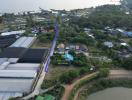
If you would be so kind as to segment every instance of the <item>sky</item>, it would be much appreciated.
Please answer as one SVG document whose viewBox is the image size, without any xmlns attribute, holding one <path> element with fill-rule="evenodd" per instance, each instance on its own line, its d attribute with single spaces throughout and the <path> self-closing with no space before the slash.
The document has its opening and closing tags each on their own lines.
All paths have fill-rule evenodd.
<svg viewBox="0 0 132 100">
<path fill-rule="evenodd" d="M 86 8 L 93 7 L 106 4 L 119 4 L 118 0 L 0 0 L 0 13 L 10 12 L 14 12 L 29 11 L 35 11 L 39 10 L 39 6 L 40 7 L 44 9 L 59 9 L 57 10 L 61 9 L 65 9 L 67 10 L 81 8 Z M 112 1 L 116 1 L 115 3 Z"/>
</svg>

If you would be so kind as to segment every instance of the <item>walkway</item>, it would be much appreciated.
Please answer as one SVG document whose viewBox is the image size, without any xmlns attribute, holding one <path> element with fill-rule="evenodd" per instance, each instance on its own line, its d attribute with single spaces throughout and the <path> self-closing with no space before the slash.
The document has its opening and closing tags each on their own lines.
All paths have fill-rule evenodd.
<svg viewBox="0 0 132 100">
<path fill-rule="evenodd" d="M 66 85 L 64 86 L 65 90 L 63 96 L 61 100 L 68 100 L 68 98 L 71 92 L 75 85 L 79 84 L 81 82 L 79 81 L 85 80 L 97 74 L 97 72 L 91 74 L 89 74 L 77 80 L 73 83 L 69 85 Z"/>
</svg>

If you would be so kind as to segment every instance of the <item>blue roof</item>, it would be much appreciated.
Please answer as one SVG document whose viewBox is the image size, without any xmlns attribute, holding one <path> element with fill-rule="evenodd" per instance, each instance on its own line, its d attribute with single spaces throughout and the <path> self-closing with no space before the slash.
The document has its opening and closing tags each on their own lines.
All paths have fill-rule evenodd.
<svg viewBox="0 0 132 100">
<path fill-rule="evenodd" d="M 132 32 L 127 32 L 128 36 L 132 36 Z"/>
<path fill-rule="evenodd" d="M 128 32 L 123 33 L 128 36 L 132 36 L 132 31 L 130 31 Z"/>
<path fill-rule="evenodd" d="M 73 61 L 74 59 L 74 57 L 73 56 L 69 54 L 65 54 L 64 57 L 66 60 Z"/>
</svg>

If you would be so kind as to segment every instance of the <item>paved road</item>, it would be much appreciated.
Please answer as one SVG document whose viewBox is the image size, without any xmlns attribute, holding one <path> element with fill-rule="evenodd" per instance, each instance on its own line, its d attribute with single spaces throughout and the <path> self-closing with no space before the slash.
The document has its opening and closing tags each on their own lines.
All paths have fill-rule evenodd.
<svg viewBox="0 0 132 100">
<path fill-rule="evenodd" d="M 32 93 L 22 99 L 26 100 L 30 98 L 34 97 L 34 96 L 39 94 L 41 90 L 41 86 L 45 77 L 45 75 L 48 71 L 49 63 L 50 65 L 50 60 L 51 56 L 53 56 L 54 51 L 56 43 L 56 42 L 58 35 L 58 23 L 56 22 L 54 26 L 55 34 L 55 36 L 50 49 L 49 54 L 46 61 L 44 61 L 43 66 L 43 70 L 42 68 L 43 71 L 39 74 L 41 74 L 35 87 L 34 91 Z"/>
<path fill-rule="evenodd" d="M 125 70 L 121 69 L 117 70 L 110 70 L 110 74 L 109 74 L 108 78 L 132 78 L 132 71 Z"/>
</svg>

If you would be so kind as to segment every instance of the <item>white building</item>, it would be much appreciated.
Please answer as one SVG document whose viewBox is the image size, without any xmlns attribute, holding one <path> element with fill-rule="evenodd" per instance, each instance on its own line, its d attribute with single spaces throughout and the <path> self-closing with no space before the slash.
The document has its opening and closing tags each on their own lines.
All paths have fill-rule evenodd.
<svg viewBox="0 0 132 100">
<path fill-rule="evenodd" d="M 21 35 L 26 32 L 24 31 L 26 30 L 21 30 L 19 31 L 14 31 L 1 33 L 1 36 L 12 35 Z"/>
</svg>

